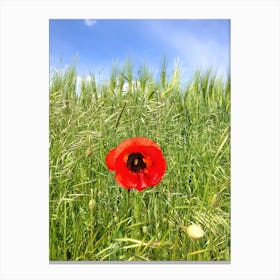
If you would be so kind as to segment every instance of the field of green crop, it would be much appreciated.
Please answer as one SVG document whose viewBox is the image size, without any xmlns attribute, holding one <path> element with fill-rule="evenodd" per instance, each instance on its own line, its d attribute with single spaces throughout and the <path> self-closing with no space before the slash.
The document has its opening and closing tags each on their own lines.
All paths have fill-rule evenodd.
<svg viewBox="0 0 280 280">
<path fill-rule="evenodd" d="M 78 89 L 76 82 L 77 74 L 74 66 L 65 71 L 51 72 L 49 98 L 49 259 L 55 261 L 230 261 L 230 78 L 225 82 L 210 71 L 196 71 L 188 85 L 183 86 L 180 67 L 175 66 L 172 73 L 167 73 L 167 68 L 164 62 L 158 80 L 146 65 L 135 71 L 130 63 L 126 63 L 122 68 L 113 67 L 109 81 L 97 82 L 95 76 L 91 75 L 91 79 L 83 79 Z M 105 155 L 123 140 L 138 136 L 148 137 L 160 146 L 165 156 L 167 167 L 165 175 L 159 185 L 140 192 L 134 190 L 128 191 L 118 185 L 114 178 L 114 173 L 108 170 L 105 163 Z M 187 229 L 192 223 L 200 226 L 204 236 L 197 236 L 195 231 L 192 235 Z"/>
</svg>

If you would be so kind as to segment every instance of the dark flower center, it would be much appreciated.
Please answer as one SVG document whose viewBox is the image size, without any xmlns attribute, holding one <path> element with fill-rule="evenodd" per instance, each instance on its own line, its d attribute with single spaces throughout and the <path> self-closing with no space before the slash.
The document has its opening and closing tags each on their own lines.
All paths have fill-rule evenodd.
<svg viewBox="0 0 280 280">
<path fill-rule="evenodd" d="M 133 153 L 129 155 L 126 166 L 132 171 L 136 173 L 140 172 L 142 169 L 146 168 L 146 164 L 143 160 L 143 155 L 140 153 Z"/>
</svg>

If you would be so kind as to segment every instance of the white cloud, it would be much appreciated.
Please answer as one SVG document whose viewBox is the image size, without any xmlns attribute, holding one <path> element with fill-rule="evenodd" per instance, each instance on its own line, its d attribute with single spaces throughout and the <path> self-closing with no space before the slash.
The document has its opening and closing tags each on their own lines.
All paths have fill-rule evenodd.
<svg viewBox="0 0 280 280">
<path fill-rule="evenodd" d="M 88 75 L 84 77 L 78 75 L 76 78 L 77 85 L 81 85 L 82 81 L 90 82 L 91 81 L 91 77 L 92 76 Z"/>
<path fill-rule="evenodd" d="M 132 83 L 132 90 L 136 90 L 140 88 L 140 82 L 135 80 L 133 80 Z M 129 83 L 127 82 L 126 81 L 123 85 L 122 91 L 123 90 L 124 92 L 128 92 L 129 88 Z"/>
<path fill-rule="evenodd" d="M 85 19 L 84 22 L 86 26 L 92 26 L 96 24 L 96 20 L 90 19 Z"/>
<path fill-rule="evenodd" d="M 210 38 L 199 38 L 193 33 L 189 30 L 179 29 L 175 30 L 167 25 L 163 28 L 157 24 L 152 25 L 152 29 L 156 37 L 163 42 L 163 44 L 169 47 L 174 50 L 178 55 L 185 71 L 190 73 L 198 69 L 204 70 L 210 68 L 208 67 L 213 67 L 213 70 L 216 70 L 218 75 L 225 75 L 229 67 L 230 60 L 229 47 L 225 46 Z"/>
<path fill-rule="evenodd" d="M 76 80 L 76 92 L 79 93 L 81 89 L 81 87 L 82 81 L 88 82 L 87 83 L 91 81 L 91 76 L 89 75 L 85 76 L 81 76 L 77 75 Z"/>
</svg>

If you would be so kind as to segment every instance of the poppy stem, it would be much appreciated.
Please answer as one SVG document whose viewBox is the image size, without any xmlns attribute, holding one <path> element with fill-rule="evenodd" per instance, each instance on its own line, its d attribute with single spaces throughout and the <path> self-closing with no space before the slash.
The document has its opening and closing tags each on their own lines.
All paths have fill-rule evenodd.
<svg viewBox="0 0 280 280">
<path fill-rule="evenodd" d="M 130 210 L 130 193 L 131 189 L 128 189 L 127 194 L 127 213 L 129 217 L 131 215 Z"/>
</svg>

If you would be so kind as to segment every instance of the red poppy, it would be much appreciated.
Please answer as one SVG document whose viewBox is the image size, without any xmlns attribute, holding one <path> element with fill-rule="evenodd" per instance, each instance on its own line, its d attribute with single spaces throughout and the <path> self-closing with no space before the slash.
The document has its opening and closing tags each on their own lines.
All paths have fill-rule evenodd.
<svg viewBox="0 0 280 280">
<path fill-rule="evenodd" d="M 142 137 L 138 137 L 136 138 L 132 138 L 125 140 L 107 154 L 106 159 L 106 163 L 109 170 L 116 172 L 115 179 L 122 187 L 129 189 L 135 188 L 140 192 L 149 186 L 152 187 L 157 185 L 161 181 L 166 169 L 166 163 L 162 152 L 159 146 L 150 139 Z"/>
</svg>

